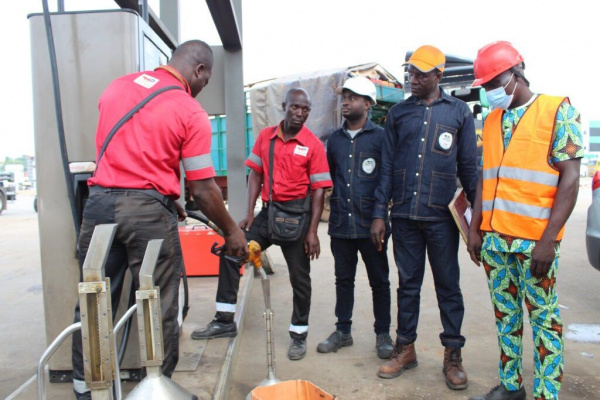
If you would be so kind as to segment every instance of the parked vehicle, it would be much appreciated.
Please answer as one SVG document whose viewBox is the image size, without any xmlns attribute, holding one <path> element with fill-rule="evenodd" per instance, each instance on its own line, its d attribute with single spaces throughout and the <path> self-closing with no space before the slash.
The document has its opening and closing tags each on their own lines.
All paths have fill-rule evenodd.
<svg viewBox="0 0 600 400">
<path fill-rule="evenodd" d="M 14 172 L 0 172 L 0 182 L 4 189 L 6 200 L 16 200 L 16 185 L 14 181 Z"/>
<path fill-rule="evenodd" d="M 590 162 L 587 166 L 587 176 L 594 176 L 595 173 L 599 171 L 600 171 L 600 157 L 599 159 L 591 160 Z"/>
<path fill-rule="evenodd" d="M 0 182 L 0 213 L 1 215 L 2 211 L 6 210 L 6 203 L 7 203 L 5 191 L 1 181 Z"/>
<path fill-rule="evenodd" d="M 586 233 L 586 243 L 588 259 L 591 265 L 596 269 L 600 271 L 600 170 L 594 174 L 592 185 L 592 193 L 593 199 L 588 211 Z"/>
</svg>

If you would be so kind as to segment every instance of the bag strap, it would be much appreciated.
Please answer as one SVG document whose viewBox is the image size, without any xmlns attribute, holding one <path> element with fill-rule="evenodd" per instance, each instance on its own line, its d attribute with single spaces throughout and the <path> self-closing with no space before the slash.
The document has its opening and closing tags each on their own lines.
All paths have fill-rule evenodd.
<svg viewBox="0 0 600 400">
<path fill-rule="evenodd" d="M 105 140 L 102 146 L 96 162 L 96 168 L 94 172 L 94 176 L 98 168 L 101 159 L 106 150 L 109 143 L 117 132 L 129 119 L 149 102 L 154 98 L 160 94 L 169 90 L 179 89 L 184 90 L 179 86 L 171 86 L 164 87 L 152 93 L 143 100 L 132 109 L 120 119 L 117 123 L 111 130 Z"/>
<path fill-rule="evenodd" d="M 268 197 L 269 204 L 272 200 L 273 178 L 273 169 L 274 153 L 275 141 L 277 137 L 276 135 L 271 141 L 270 145 L 269 154 L 269 199 Z"/>
<path fill-rule="evenodd" d="M 274 151 L 275 143 L 277 136 L 275 136 L 271 141 L 269 151 L 269 204 L 272 200 L 273 176 L 273 171 Z M 307 211 L 310 209 L 310 182 L 309 184 L 303 207 L 304 210 Z"/>
</svg>

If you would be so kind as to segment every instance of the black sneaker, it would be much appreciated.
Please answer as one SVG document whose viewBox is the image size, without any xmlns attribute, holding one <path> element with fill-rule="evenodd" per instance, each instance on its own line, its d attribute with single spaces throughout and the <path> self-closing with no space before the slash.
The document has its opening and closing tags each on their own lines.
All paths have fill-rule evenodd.
<svg viewBox="0 0 600 400">
<path fill-rule="evenodd" d="M 291 360 L 300 360 L 304 358 L 306 354 L 306 349 L 307 347 L 305 339 L 291 339 L 290 345 L 288 351 L 288 358 Z"/>
<path fill-rule="evenodd" d="M 230 337 L 235 337 L 237 334 L 237 327 L 235 322 L 226 323 L 214 320 L 205 327 L 205 328 L 197 330 L 192 333 L 191 337 L 196 340 L 217 338 Z"/>
<path fill-rule="evenodd" d="M 380 359 L 389 359 L 393 353 L 394 347 L 394 343 L 389 334 L 387 333 L 377 335 L 376 339 L 376 343 L 377 355 Z"/>
<path fill-rule="evenodd" d="M 74 391 L 76 399 L 79 400 L 92 400 L 91 393 L 91 391 L 81 393 Z"/>
<path fill-rule="evenodd" d="M 324 353 L 335 352 L 341 348 L 344 347 L 353 345 L 353 339 L 350 333 L 349 334 L 345 334 L 340 331 L 336 330 L 326 339 L 320 343 L 317 347 L 317 352 Z"/>
<path fill-rule="evenodd" d="M 501 385 L 498 385 L 490 390 L 488 394 L 472 397 L 468 400 L 526 400 L 526 393 L 523 387 L 515 391 L 510 391 L 505 388 Z"/>
</svg>

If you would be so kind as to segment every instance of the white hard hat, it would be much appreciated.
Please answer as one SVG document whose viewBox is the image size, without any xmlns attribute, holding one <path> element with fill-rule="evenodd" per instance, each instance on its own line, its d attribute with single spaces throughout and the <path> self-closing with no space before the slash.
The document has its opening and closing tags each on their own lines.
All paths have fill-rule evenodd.
<svg viewBox="0 0 600 400">
<path fill-rule="evenodd" d="M 359 95 L 365 96 L 370 98 L 373 104 L 376 104 L 376 88 L 373 82 L 366 78 L 362 76 L 355 76 L 357 77 L 352 77 L 346 80 L 341 88 L 337 88 L 336 91 L 337 94 L 342 94 L 343 89 L 349 90 Z"/>
</svg>

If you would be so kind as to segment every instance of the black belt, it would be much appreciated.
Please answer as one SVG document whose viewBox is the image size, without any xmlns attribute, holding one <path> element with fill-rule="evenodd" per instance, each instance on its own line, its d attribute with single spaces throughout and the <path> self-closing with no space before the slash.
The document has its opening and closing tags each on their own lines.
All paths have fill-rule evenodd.
<svg viewBox="0 0 600 400">
<path fill-rule="evenodd" d="M 118 188 L 106 188 L 98 185 L 89 186 L 89 194 L 100 193 L 100 192 L 107 193 L 119 193 L 132 192 L 141 193 L 149 196 L 154 198 L 170 209 L 173 209 L 174 204 L 174 200 L 169 196 L 164 195 L 154 189 L 140 189 Z"/>
</svg>

